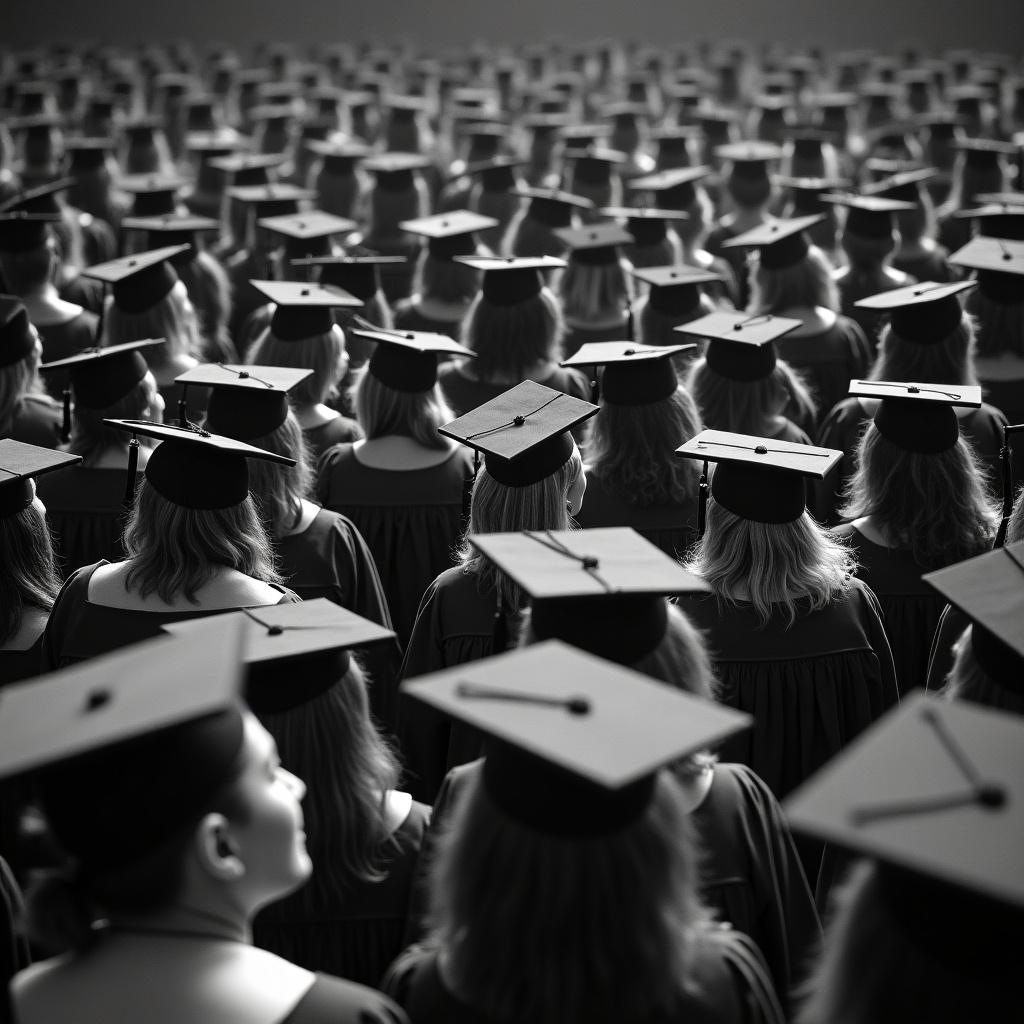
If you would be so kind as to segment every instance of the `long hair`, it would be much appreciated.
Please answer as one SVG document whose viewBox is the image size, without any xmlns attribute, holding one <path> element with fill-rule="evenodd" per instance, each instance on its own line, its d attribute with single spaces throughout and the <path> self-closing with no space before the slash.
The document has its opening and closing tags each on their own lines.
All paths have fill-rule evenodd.
<svg viewBox="0 0 1024 1024">
<path fill-rule="evenodd" d="M 593 472 L 607 490 L 641 508 L 655 505 L 680 504 L 696 494 L 699 466 L 694 460 L 676 458 L 674 450 L 703 429 L 695 401 L 684 388 L 678 387 L 672 395 L 661 401 L 638 406 L 619 406 L 600 398 L 600 412 L 593 420 L 588 442 L 587 457 Z"/>
<path fill-rule="evenodd" d="M 999 519 L 974 450 L 962 436 L 949 451 L 932 454 L 911 453 L 887 440 L 871 422 L 862 435 L 857 450 L 857 469 L 846 485 L 840 517 L 850 520 L 869 515 L 891 544 L 910 550 L 916 562 L 926 570 L 938 569 L 982 553 L 990 547 Z"/>
<path fill-rule="evenodd" d="M 501 607 L 508 613 L 521 607 L 523 600 L 520 588 L 515 584 L 490 561 L 477 553 L 468 541 L 472 536 L 490 533 L 527 531 L 559 531 L 575 528 L 567 507 L 567 495 L 583 473 L 582 461 L 576 452 L 556 473 L 526 487 L 512 488 L 499 483 L 481 466 L 473 487 L 469 526 L 461 541 L 457 556 L 465 571 L 477 574 L 479 590 L 484 593 L 497 590 Z"/>
<path fill-rule="evenodd" d="M 1008 304 L 995 302 L 980 292 L 975 292 L 972 298 L 974 312 L 977 319 L 976 341 L 978 356 L 998 356 L 1004 353 L 1009 353 L 1018 357 L 1024 357 L 1024 303 Z"/>
<path fill-rule="evenodd" d="M 1024 715 L 1024 691 L 1011 689 L 996 683 L 976 660 L 973 650 L 973 627 L 968 625 L 954 646 L 954 661 L 940 692 L 944 698 L 966 700 L 998 710 Z"/>
<path fill-rule="evenodd" d="M 46 394 L 38 373 L 39 359 L 39 346 L 36 345 L 33 351 L 15 363 L 0 367 L 0 436 L 9 436 L 13 428 L 15 419 L 26 396 Z"/>
<path fill-rule="evenodd" d="M 925 239 L 934 239 L 937 232 L 937 222 L 934 204 L 926 189 L 920 189 L 913 210 L 897 211 L 896 218 L 900 241 L 899 249 L 918 243 Z"/>
<path fill-rule="evenodd" d="M 424 298 L 452 304 L 459 303 L 468 304 L 475 297 L 480 286 L 482 273 L 474 268 L 453 260 L 441 259 L 432 255 L 425 246 L 418 259 L 414 281 L 414 291 Z M 482 253 L 489 251 L 478 247 Z"/>
<path fill-rule="evenodd" d="M 2 277 L 4 291 L 23 298 L 41 292 L 46 284 L 53 280 L 58 264 L 56 241 L 49 237 L 45 244 L 23 252 L 0 252 L 0 273 Z"/>
<path fill-rule="evenodd" d="M 869 374 L 871 380 L 910 381 L 937 384 L 978 384 L 978 379 L 974 365 L 975 331 L 971 317 L 964 315 L 957 326 L 950 334 L 929 344 L 923 344 L 902 338 L 887 322 L 879 334 L 878 354 Z"/>
<path fill-rule="evenodd" d="M 170 365 L 174 358 L 181 355 L 196 356 L 200 354 L 200 343 L 198 321 L 183 284 L 179 280 L 162 300 L 146 311 L 139 313 L 127 313 L 117 307 L 112 298 L 107 297 L 100 346 L 107 347 L 138 340 L 163 338 L 165 344 L 146 349 L 146 361 L 154 372 Z"/>
<path fill-rule="evenodd" d="M 679 786 L 669 773 L 659 773 L 651 803 L 641 818 L 614 834 L 585 842 L 548 837 L 511 820 L 494 805 L 478 772 L 474 774 L 441 840 L 431 876 L 433 939 L 449 954 L 445 965 L 456 995 L 487 1018 L 552 1024 L 578 1020 L 601 1024 L 650 1017 L 669 1010 L 678 996 L 689 988 L 693 947 L 707 916 L 697 897 L 697 860 Z"/>
<path fill-rule="evenodd" d="M 975 203 L 975 197 L 979 194 L 1006 191 L 1006 167 L 1003 161 L 999 160 L 996 167 L 979 169 L 970 167 L 964 153 L 957 156 L 953 169 L 952 184 L 945 200 L 937 210 L 937 215 L 940 221 L 960 210 Z"/>
<path fill-rule="evenodd" d="M 702 356 L 691 365 L 686 385 L 693 395 L 705 424 L 709 428 L 755 435 L 762 435 L 769 418 L 782 413 L 799 423 L 815 422 L 817 405 L 800 374 L 780 359 L 769 376 L 760 380 L 738 381 L 719 375 Z"/>
<path fill-rule="evenodd" d="M 141 419 L 146 417 L 159 393 L 152 372 L 147 372 L 141 380 L 125 395 L 112 404 L 102 409 L 89 409 L 76 402 L 73 408 L 71 437 L 68 452 L 81 456 L 86 464 L 96 460 L 103 451 L 127 449 L 128 439 L 126 434 L 105 424 L 104 419 Z M 140 439 L 141 445 L 146 439 Z"/>
<path fill-rule="evenodd" d="M 564 328 L 560 306 L 550 290 L 543 287 L 537 295 L 511 306 L 495 306 L 480 292 L 472 303 L 462 323 L 461 342 L 478 356 L 472 363 L 475 374 L 482 380 L 522 380 L 527 369 L 539 362 L 556 360 Z"/>
<path fill-rule="evenodd" d="M 625 247 L 625 253 L 632 267 L 637 268 L 654 267 L 670 265 L 680 265 L 683 261 L 682 246 L 679 238 L 673 231 L 669 231 L 666 237 L 651 245 L 643 245 L 635 244 Z"/>
<path fill-rule="evenodd" d="M 426 215 L 430 207 L 429 192 L 425 183 L 420 178 L 416 178 L 412 189 L 392 191 L 375 187 L 371 188 L 368 195 L 369 217 L 369 226 L 363 240 L 363 245 L 376 249 L 375 240 L 383 237 L 392 238 L 396 236 L 406 237 L 406 233 L 399 228 L 400 223 L 407 220 L 417 219 Z"/>
<path fill-rule="evenodd" d="M 60 576 L 56 569 L 50 534 L 44 516 L 37 505 L 33 503 L 15 515 L 0 518 L 0 629 L 0 643 L 6 642 L 18 631 L 26 608 L 34 608 L 46 612 L 50 611 L 60 588 Z"/>
<path fill-rule="evenodd" d="M 524 205 L 512 218 L 507 227 L 499 248 L 501 253 L 527 257 L 538 257 L 546 255 L 561 257 L 566 250 L 566 244 L 554 233 L 555 229 L 529 215 L 528 205 Z"/>
<path fill-rule="evenodd" d="M 683 245 L 683 262 L 692 263 L 691 253 L 700 248 L 708 233 L 714 218 L 714 208 L 710 198 L 702 188 L 696 187 L 694 201 L 684 210 L 688 215 L 686 219 L 674 222 L 673 226 Z"/>
<path fill-rule="evenodd" d="M 759 523 L 738 517 L 711 497 L 708 502 L 705 533 L 692 552 L 687 568 L 701 577 L 710 585 L 720 607 L 729 608 L 749 603 L 764 626 L 770 621 L 774 608 L 785 609 L 791 627 L 800 615 L 820 610 L 849 591 L 856 564 L 847 547 L 832 537 L 805 512 L 794 522 L 778 524 Z"/>
<path fill-rule="evenodd" d="M 180 278 L 196 311 L 203 354 L 216 353 L 227 330 L 232 312 L 232 287 L 226 271 L 220 261 L 208 251 L 200 250 L 194 258 L 178 268 Z"/>
<path fill-rule="evenodd" d="M 345 339 L 342 329 L 335 324 L 329 332 L 296 341 L 283 341 L 277 338 L 269 327 L 262 332 L 246 355 L 246 362 L 251 365 L 264 365 L 312 370 L 312 374 L 290 390 L 289 397 L 293 407 L 311 406 L 323 403 L 336 396 L 339 384 L 344 374 L 346 356 Z"/>
<path fill-rule="evenodd" d="M 363 369 L 353 390 L 355 414 L 367 440 L 391 435 L 408 436 L 425 448 L 444 450 L 450 446 L 437 428 L 453 419 L 454 415 L 447 405 L 437 383 L 428 391 L 414 392 L 399 391 L 383 383 L 367 370 Z"/>
<path fill-rule="evenodd" d="M 796 264 L 782 268 L 767 268 L 756 257 L 750 265 L 751 298 L 747 309 L 754 313 L 780 313 L 788 309 L 823 307 L 835 312 L 840 311 L 840 300 L 837 287 L 831 275 L 832 269 L 825 255 L 817 246 L 811 245 L 805 257 Z"/>
<path fill-rule="evenodd" d="M 213 577 L 219 567 L 234 569 L 252 578 L 268 583 L 281 583 L 281 578 L 276 569 L 273 548 L 250 495 L 237 505 L 215 510 L 188 509 L 168 502 L 144 478 L 136 494 L 135 502 L 124 533 L 124 545 L 130 564 L 126 580 L 127 590 L 136 590 L 143 598 L 154 592 L 168 604 L 180 595 L 196 604 L 196 592 Z"/>
<path fill-rule="evenodd" d="M 869 288 L 875 284 L 880 291 L 891 287 L 882 270 L 889 262 L 898 244 L 898 236 L 894 231 L 882 238 L 869 238 L 843 230 L 841 237 L 841 246 L 848 259 L 851 278 L 859 285 Z"/>
<path fill-rule="evenodd" d="M 292 467 L 262 459 L 249 461 L 249 481 L 250 491 L 271 536 L 276 539 L 285 535 L 298 524 L 302 516 L 302 500 L 308 497 L 313 488 L 314 474 L 309 444 L 293 412 L 289 410 L 285 421 L 271 433 L 252 439 L 247 442 L 272 453 L 294 459 L 296 464 Z"/>
<path fill-rule="evenodd" d="M 586 323 L 599 322 L 612 318 L 617 314 L 625 315 L 632 300 L 633 292 L 628 262 L 623 257 L 612 263 L 595 265 L 583 263 L 576 259 L 570 258 L 567 266 L 558 280 L 557 291 L 562 307 L 563 314 L 568 320 Z"/>
<path fill-rule="evenodd" d="M 386 806 L 388 792 L 397 786 L 401 770 L 396 755 L 377 730 L 371 718 L 366 683 L 357 662 L 353 659 L 348 672 L 323 694 L 289 711 L 257 715 L 276 742 L 283 766 L 307 784 L 307 794 L 303 802 L 310 857 L 316 866 L 313 879 L 291 898 L 310 913 L 321 912 L 356 883 L 381 881 L 386 875 L 380 860 L 390 839 Z"/>
</svg>

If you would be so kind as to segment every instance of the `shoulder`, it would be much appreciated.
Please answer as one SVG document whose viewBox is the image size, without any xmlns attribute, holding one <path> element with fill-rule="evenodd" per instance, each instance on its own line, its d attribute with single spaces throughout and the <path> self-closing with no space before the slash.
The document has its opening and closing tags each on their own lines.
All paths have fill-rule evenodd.
<svg viewBox="0 0 1024 1024">
<path fill-rule="evenodd" d="M 334 444 L 325 450 L 319 460 L 318 469 L 321 473 L 326 469 L 331 469 L 348 464 L 354 460 L 354 441 L 345 441 Z"/>
<path fill-rule="evenodd" d="M 281 1024 L 408 1024 L 408 1019 L 403 1011 L 384 994 L 368 987 L 325 974 L 316 974 L 312 985 L 302 999 Z"/>
<path fill-rule="evenodd" d="M 845 340 L 851 343 L 862 344 L 866 344 L 866 336 L 861 326 L 855 320 L 840 313 L 837 318 L 836 322 L 832 329 L 836 336 Z"/>
</svg>

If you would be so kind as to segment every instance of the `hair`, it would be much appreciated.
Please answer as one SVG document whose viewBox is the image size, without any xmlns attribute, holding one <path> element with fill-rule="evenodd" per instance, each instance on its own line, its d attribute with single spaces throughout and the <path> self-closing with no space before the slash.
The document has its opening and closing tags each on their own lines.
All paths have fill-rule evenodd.
<svg viewBox="0 0 1024 1024">
<path fill-rule="evenodd" d="M 920 189 L 912 210 L 897 211 L 896 216 L 897 225 L 902 247 L 926 238 L 934 240 L 937 230 L 935 206 L 927 189 Z"/>
<path fill-rule="evenodd" d="M 528 212 L 528 206 L 524 205 L 513 217 L 506 228 L 500 247 L 500 252 L 527 257 L 538 257 L 546 255 L 561 256 L 566 250 L 566 244 L 554 233 L 555 229 L 530 216 Z"/>
<path fill-rule="evenodd" d="M 207 356 L 218 351 L 227 330 L 232 311 L 232 287 L 226 271 L 218 259 L 206 250 L 200 250 L 193 259 L 177 269 L 196 312 L 202 354 Z"/>
<path fill-rule="evenodd" d="M 995 302 L 979 291 L 972 296 L 973 307 L 977 320 L 976 340 L 977 344 L 977 353 L 982 356 L 997 356 L 1003 353 L 1009 353 L 1019 357 L 1024 357 L 1024 303 L 1006 304 Z"/>
<path fill-rule="evenodd" d="M 60 589 L 60 576 L 56 569 L 55 558 L 50 535 L 45 517 L 34 502 L 15 515 L 0 518 L 0 643 L 6 642 L 17 633 L 26 609 L 33 608 L 46 612 L 50 610 Z"/>
<path fill-rule="evenodd" d="M 144 419 L 158 394 L 156 383 L 151 372 L 147 372 L 143 377 L 127 394 L 103 409 L 89 409 L 76 402 L 73 407 L 72 432 L 68 450 L 71 454 L 80 455 L 86 464 L 96 460 L 103 451 L 127 448 L 129 438 L 123 431 L 112 428 L 104 423 L 104 419 Z"/>
<path fill-rule="evenodd" d="M 981 976 L 953 968 L 916 944 L 887 906 L 880 867 L 870 860 L 855 865 L 844 888 L 838 892 L 822 953 L 804 990 L 805 998 L 796 1020 L 801 1024 L 901 1024 L 909 1020 L 926 1020 L 931 1024 L 961 1024 L 966 1021 L 1003 1020 L 1013 1015 L 1007 1009 L 1019 1003 L 1017 975 L 992 966 Z M 942 893 L 935 893 L 935 910 L 943 908 Z"/>
<path fill-rule="evenodd" d="M 662 401 L 636 406 L 619 406 L 600 398 L 600 411 L 592 422 L 587 454 L 593 472 L 609 492 L 641 508 L 654 505 L 680 504 L 695 495 L 699 466 L 693 460 L 676 458 L 674 454 L 677 447 L 700 432 L 702 425 L 695 401 L 684 388 L 678 387 L 672 395 Z"/>
<path fill-rule="evenodd" d="M 477 294 L 482 276 L 481 272 L 465 264 L 451 260 L 434 257 L 425 246 L 417 261 L 414 290 L 424 298 L 428 298 L 447 303 L 469 303 Z"/>
<path fill-rule="evenodd" d="M 794 522 L 775 524 L 755 522 L 734 515 L 711 496 L 708 501 L 705 533 L 692 552 L 687 568 L 704 579 L 711 587 L 719 606 L 727 608 L 750 604 L 763 626 L 768 624 L 776 607 L 785 609 L 791 627 L 801 615 L 822 609 L 849 591 L 856 566 L 849 549 L 817 524 L 806 511 Z"/>
<path fill-rule="evenodd" d="M 871 380 L 910 381 L 935 384 L 977 384 L 978 380 L 974 365 L 975 331 L 971 317 L 964 315 L 957 326 L 950 334 L 929 344 L 923 344 L 902 338 L 887 322 L 880 331 L 878 353 L 869 375 Z"/>
<path fill-rule="evenodd" d="M 613 175 L 610 181 L 602 182 L 589 182 L 579 180 L 574 174 L 570 183 L 566 187 L 574 194 L 591 201 L 595 210 L 622 205 L 623 183 L 618 175 Z"/>
<path fill-rule="evenodd" d="M 54 237 L 64 279 L 74 279 L 85 265 L 84 244 L 83 232 L 76 213 L 69 206 L 61 210 L 61 220 L 49 225 Z"/>
<path fill-rule="evenodd" d="M 817 246 L 811 245 L 806 256 L 796 264 L 778 269 L 766 268 L 758 258 L 753 261 L 750 268 L 751 299 L 748 307 L 751 312 L 762 313 L 776 313 L 799 307 L 823 307 L 838 313 L 840 307 L 840 300 L 837 286 L 831 275 L 831 268 L 826 256 Z"/>
<path fill-rule="evenodd" d="M 0 252 L 0 274 L 7 292 L 23 298 L 38 293 L 53 280 L 59 261 L 56 242 L 52 238 L 48 238 L 45 244 L 23 252 Z"/>
<path fill-rule="evenodd" d="M 686 385 L 692 393 L 706 426 L 716 429 L 756 435 L 764 433 L 766 421 L 774 415 L 785 414 L 796 422 L 805 423 L 814 422 L 817 414 L 816 404 L 801 375 L 786 362 L 779 360 L 769 376 L 760 380 L 738 381 L 719 375 L 702 356 L 691 365 Z"/>
<path fill-rule="evenodd" d="M 492 303 L 480 292 L 462 320 L 461 342 L 477 354 L 472 369 L 481 380 L 498 379 L 522 379 L 529 368 L 539 361 L 553 361 L 557 359 L 564 328 L 560 306 L 552 292 L 546 286 L 536 295 L 512 306 L 499 306 Z"/>
<path fill-rule="evenodd" d="M 697 858 L 678 782 L 665 772 L 658 775 L 650 805 L 640 819 L 614 834 L 585 842 L 548 837 L 507 818 L 493 803 L 479 773 L 474 773 L 442 839 L 432 871 L 432 938 L 449 954 L 445 965 L 456 995 L 483 1015 L 498 1020 L 527 1020 L 541 1024 L 584 1020 L 598 1024 L 643 1018 L 671 1008 L 678 995 L 689 987 L 693 947 L 707 916 L 697 897 Z"/>
<path fill-rule="evenodd" d="M 734 174 L 730 174 L 725 181 L 727 196 L 735 207 L 746 210 L 761 210 L 767 207 L 771 202 L 774 191 L 770 181 L 763 178 L 748 178 Z"/>
<path fill-rule="evenodd" d="M 592 322 L 604 320 L 618 313 L 625 315 L 633 297 L 633 292 L 628 261 L 622 258 L 612 263 L 595 265 L 583 263 L 570 257 L 567 267 L 559 278 L 557 288 L 564 316 L 568 319 L 580 322 Z"/>
<path fill-rule="evenodd" d="M 969 442 L 961 436 L 954 447 L 942 453 L 924 454 L 908 451 L 885 438 L 870 422 L 858 442 L 856 471 L 846 484 L 841 517 L 850 520 L 869 515 L 890 541 L 910 550 L 916 562 L 926 570 L 938 569 L 980 554 L 991 546 L 999 518 L 985 482 L 984 473 Z"/>
<path fill-rule="evenodd" d="M 706 237 L 714 218 L 714 209 L 711 199 L 703 188 L 695 187 L 695 200 L 686 208 L 687 218 L 673 222 L 673 226 L 682 243 L 685 257 L 686 252 L 698 249 Z M 691 262 L 684 258 L 683 262 Z"/>
<path fill-rule="evenodd" d="M 446 403 L 438 383 L 427 391 L 409 392 L 397 390 L 383 383 L 367 370 L 363 368 L 352 391 L 356 418 L 368 440 L 393 435 L 409 437 L 425 448 L 444 450 L 450 445 L 437 429 L 455 416 Z"/>
<path fill-rule="evenodd" d="M 154 592 L 167 604 L 182 594 L 189 602 L 196 603 L 196 591 L 213 578 L 219 566 L 229 568 L 266 583 L 281 583 L 281 578 L 276 570 L 274 552 L 251 495 L 239 504 L 224 509 L 206 510 L 187 509 L 166 500 L 144 479 L 139 487 L 124 535 L 125 551 L 130 562 L 125 588 L 136 591 L 144 598 Z"/>
<path fill-rule="evenodd" d="M 633 312 L 637 341 L 647 345 L 671 346 L 678 344 L 683 340 L 675 327 L 715 311 L 716 307 L 712 300 L 702 294 L 698 305 L 691 314 L 669 314 L 653 308 L 648 294 L 641 297 L 633 306 Z M 692 351 L 678 353 L 671 358 L 679 376 L 684 377 L 690 366 L 698 356 Z"/>
<path fill-rule="evenodd" d="M 285 421 L 270 434 L 248 440 L 248 443 L 277 455 L 281 455 L 296 460 L 292 467 L 262 459 L 249 460 L 249 489 L 271 537 L 277 539 L 285 535 L 298 524 L 302 516 L 302 500 L 311 494 L 315 477 L 310 446 L 293 412 L 289 410 Z"/>
<path fill-rule="evenodd" d="M 425 182 L 417 178 L 413 189 L 394 191 L 373 187 L 369 193 L 369 226 L 363 239 L 363 244 L 371 248 L 375 248 L 375 240 L 384 237 L 392 237 L 405 234 L 398 226 L 403 221 L 415 219 L 425 216 L 430 207 L 429 193 Z"/>
<path fill-rule="evenodd" d="M 111 172 L 112 159 L 107 158 L 101 167 L 77 176 L 73 186 L 68 191 L 67 200 L 75 208 L 83 211 L 110 224 L 117 224 L 119 212 L 113 194 L 113 176 Z"/>
<path fill-rule="evenodd" d="M 456 553 L 466 572 L 476 572 L 480 591 L 486 593 L 497 589 L 500 607 L 507 613 L 520 609 L 524 601 L 519 587 L 486 558 L 476 552 L 470 543 L 471 536 L 493 533 L 527 531 L 560 531 L 575 528 L 567 507 L 567 495 L 583 473 L 583 465 L 579 453 L 575 452 L 558 471 L 540 481 L 525 487 L 509 487 L 497 482 L 482 465 L 473 486 L 469 525 Z"/>
<path fill-rule="evenodd" d="M 146 362 L 155 371 L 169 365 L 173 358 L 180 355 L 196 356 L 200 351 L 200 343 L 198 322 L 183 283 L 178 281 L 162 300 L 146 311 L 139 313 L 127 313 L 120 309 L 111 297 L 107 297 L 100 346 L 108 347 L 137 340 L 163 338 L 165 344 L 146 349 Z"/>
<path fill-rule="evenodd" d="M 381 881 L 387 876 L 381 859 L 391 841 L 386 810 L 387 793 L 398 785 L 400 767 L 396 755 L 377 730 L 371 718 L 366 683 L 358 663 L 353 658 L 347 673 L 325 692 L 291 710 L 257 715 L 276 743 L 284 767 L 307 783 L 307 795 L 303 801 L 310 856 L 317 866 L 313 879 L 291 898 L 308 914 L 322 912 L 356 883 Z"/>
<path fill-rule="evenodd" d="M 1024 715 L 1024 691 L 1010 689 L 995 682 L 975 659 L 973 651 L 973 627 L 968 625 L 953 648 L 954 661 L 940 692 L 944 698 L 966 700 L 998 710 Z"/>
<path fill-rule="evenodd" d="M 294 407 L 310 406 L 326 402 L 338 395 L 338 386 L 344 374 L 346 351 L 344 331 L 335 324 L 330 331 L 297 341 L 282 341 L 275 336 L 269 326 L 260 334 L 247 353 L 246 362 L 251 365 L 265 365 L 312 370 L 312 374 L 290 390 L 289 397 Z"/>
<path fill-rule="evenodd" d="M 954 213 L 974 203 L 976 194 L 1005 191 L 1007 178 L 1005 162 L 999 160 L 996 168 L 973 169 L 968 165 L 965 154 L 960 153 L 954 163 L 952 183 L 945 200 L 936 212 L 940 222 Z"/>
<path fill-rule="evenodd" d="M 867 238 L 844 229 L 841 235 L 841 247 L 848 259 L 850 276 L 866 288 L 877 287 L 880 291 L 892 286 L 880 269 L 886 266 L 897 247 L 899 239 L 895 230 L 882 238 Z"/>
<path fill-rule="evenodd" d="M 0 366 L 0 436 L 9 437 L 13 429 L 15 420 L 26 396 L 46 394 L 38 373 L 39 361 L 39 347 L 37 344 L 28 355 L 14 363 Z"/>
<path fill-rule="evenodd" d="M 679 265 L 683 263 L 682 247 L 679 237 L 671 230 L 666 237 L 653 245 L 642 245 L 634 244 L 626 247 L 626 252 L 632 268 L 656 267 L 670 265 Z"/>
</svg>

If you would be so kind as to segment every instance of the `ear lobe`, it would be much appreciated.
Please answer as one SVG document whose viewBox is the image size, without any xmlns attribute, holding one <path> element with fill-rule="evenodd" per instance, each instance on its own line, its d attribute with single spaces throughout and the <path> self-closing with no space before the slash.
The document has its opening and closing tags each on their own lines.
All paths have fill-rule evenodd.
<svg viewBox="0 0 1024 1024">
<path fill-rule="evenodd" d="M 231 836 L 229 823 L 223 814 L 212 813 L 205 816 L 197 827 L 195 839 L 195 850 L 200 864 L 209 874 L 223 881 L 234 881 L 244 876 L 246 872 L 245 864 L 238 852 L 237 847 Z"/>
</svg>

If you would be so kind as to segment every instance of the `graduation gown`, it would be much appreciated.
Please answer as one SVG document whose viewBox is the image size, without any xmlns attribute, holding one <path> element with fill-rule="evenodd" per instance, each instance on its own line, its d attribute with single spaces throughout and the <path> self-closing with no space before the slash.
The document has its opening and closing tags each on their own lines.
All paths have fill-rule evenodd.
<svg viewBox="0 0 1024 1024">
<path fill-rule="evenodd" d="M 63 411 L 62 406 L 46 395 L 29 394 L 23 397 L 16 405 L 9 429 L 0 432 L 0 436 L 45 448 L 56 448 L 60 445 L 63 420 Z"/>
<path fill-rule="evenodd" d="M 314 465 L 328 449 L 337 444 L 347 444 L 362 439 L 363 433 L 357 422 L 343 414 L 321 425 L 303 429 L 304 436 L 310 447 L 312 459 Z"/>
</svg>

